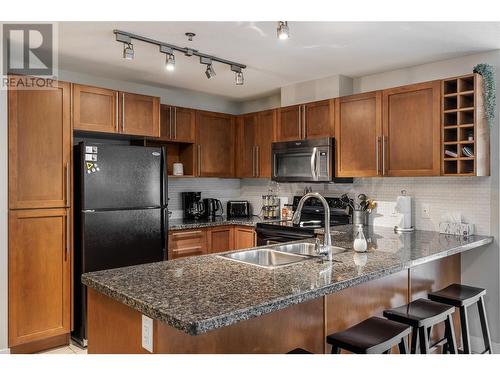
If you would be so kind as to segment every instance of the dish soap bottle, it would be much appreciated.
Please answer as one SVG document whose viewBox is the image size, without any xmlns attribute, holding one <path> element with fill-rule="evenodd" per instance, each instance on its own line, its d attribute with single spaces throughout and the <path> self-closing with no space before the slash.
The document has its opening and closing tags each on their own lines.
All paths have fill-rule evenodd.
<svg viewBox="0 0 500 375">
<path fill-rule="evenodd" d="M 361 228 L 360 226 L 354 240 L 353 247 L 356 252 L 366 252 L 367 250 L 367 241 L 364 235 L 362 226 Z"/>
</svg>

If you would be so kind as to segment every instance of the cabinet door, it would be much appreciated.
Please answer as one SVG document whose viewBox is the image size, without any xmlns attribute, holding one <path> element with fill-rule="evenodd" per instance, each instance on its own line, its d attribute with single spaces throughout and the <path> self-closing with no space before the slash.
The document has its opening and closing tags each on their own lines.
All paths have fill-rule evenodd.
<svg viewBox="0 0 500 375">
<path fill-rule="evenodd" d="M 233 249 L 233 229 L 230 225 L 226 227 L 215 227 L 208 230 L 208 253 L 214 253 L 228 251 Z"/>
<path fill-rule="evenodd" d="M 63 207 L 70 205 L 71 155 L 70 90 L 70 84 L 65 82 L 57 82 L 57 89 L 43 90 L 9 90 L 8 96 L 9 118 L 9 209 L 15 209 Z"/>
<path fill-rule="evenodd" d="M 164 140 L 171 140 L 173 132 L 172 125 L 173 121 L 172 116 L 173 107 L 168 105 L 160 105 L 160 138 Z"/>
<path fill-rule="evenodd" d="M 168 251 L 168 259 L 170 260 L 190 256 L 207 254 L 207 246 L 206 231 L 202 229 L 198 230 L 171 231 L 169 234 Z"/>
<path fill-rule="evenodd" d="M 197 143 L 198 153 L 197 164 L 199 176 L 210 177 L 234 177 L 234 147 L 235 129 L 233 117 L 229 115 L 202 111 L 197 111 Z"/>
<path fill-rule="evenodd" d="M 335 104 L 336 121 L 335 128 L 336 162 L 336 175 L 339 177 L 364 177 L 381 175 L 381 154 L 382 118 L 382 97 L 381 92 L 373 92 L 369 93 L 349 96 L 336 99 Z"/>
<path fill-rule="evenodd" d="M 277 110 L 269 110 L 258 113 L 258 117 L 255 137 L 256 151 L 256 158 L 257 176 L 261 178 L 271 178 L 271 151 L 277 119 Z"/>
<path fill-rule="evenodd" d="M 256 156 L 256 149 L 255 145 L 257 120 L 258 116 L 254 113 L 249 115 L 245 115 L 238 118 L 237 129 L 237 145 L 235 157 L 236 165 L 236 173 L 238 178 L 248 178 L 257 177 Z"/>
<path fill-rule="evenodd" d="M 160 98 L 136 94 L 126 93 L 120 93 L 121 97 L 121 132 L 125 134 L 155 137 L 160 137 L 160 109 L 159 99 Z"/>
<path fill-rule="evenodd" d="M 193 109 L 178 107 L 172 107 L 172 113 L 174 122 L 173 131 L 173 140 L 180 142 L 195 142 L 195 127 L 196 111 Z"/>
<path fill-rule="evenodd" d="M 431 176 L 440 174 L 440 92 L 441 86 L 439 81 L 434 81 L 390 89 L 383 91 L 383 148 L 385 159 L 383 164 L 384 175 L 391 176 Z"/>
<path fill-rule="evenodd" d="M 254 247 L 256 246 L 255 235 L 255 229 L 248 227 L 242 227 L 236 226 L 234 233 L 234 250 Z"/>
<path fill-rule="evenodd" d="M 302 125 L 301 116 L 301 105 L 297 105 L 293 106 L 280 108 L 279 113 L 279 118 L 277 130 L 277 141 L 288 141 L 302 139 L 302 134 L 301 123 Z"/>
<path fill-rule="evenodd" d="M 334 137 L 334 100 L 332 99 L 307 104 L 303 106 L 303 130 L 302 137 L 308 139 L 326 137 Z"/>
<path fill-rule="evenodd" d="M 80 130 L 97 132 L 116 133 L 119 131 L 118 101 L 118 92 L 113 90 L 95 87 L 73 84 L 73 125 L 75 130 Z"/>
<path fill-rule="evenodd" d="M 71 310 L 71 259 L 69 217 L 66 209 L 40 209 L 38 210 L 28 210 L 10 211 L 9 216 L 9 347 L 70 332 Z"/>
</svg>

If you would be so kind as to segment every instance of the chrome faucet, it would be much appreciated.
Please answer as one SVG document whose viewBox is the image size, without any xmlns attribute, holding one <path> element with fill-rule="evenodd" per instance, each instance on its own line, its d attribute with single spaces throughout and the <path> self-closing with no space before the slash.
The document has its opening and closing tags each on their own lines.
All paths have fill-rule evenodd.
<svg viewBox="0 0 500 375">
<path fill-rule="evenodd" d="M 332 262 L 332 252 L 330 226 L 330 208 L 328 203 L 322 195 L 316 192 L 311 192 L 304 195 L 300 200 L 297 207 L 292 219 L 293 224 L 300 224 L 301 211 L 302 211 L 304 203 L 311 198 L 317 198 L 321 202 L 324 207 L 325 214 L 324 219 L 324 237 L 323 246 L 319 247 L 319 254 L 324 255 L 328 255 L 328 260 Z"/>
</svg>

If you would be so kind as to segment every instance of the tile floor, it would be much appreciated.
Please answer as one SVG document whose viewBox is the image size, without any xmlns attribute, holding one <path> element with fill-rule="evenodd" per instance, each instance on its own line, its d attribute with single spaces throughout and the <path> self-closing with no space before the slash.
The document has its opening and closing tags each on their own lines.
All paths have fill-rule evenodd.
<svg viewBox="0 0 500 375">
<path fill-rule="evenodd" d="M 87 350 L 81 348 L 77 346 L 72 343 L 69 344 L 69 345 L 56 348 L 45 351 L 43 351 L 37 354 L 87 354 Z"/>
</svg>

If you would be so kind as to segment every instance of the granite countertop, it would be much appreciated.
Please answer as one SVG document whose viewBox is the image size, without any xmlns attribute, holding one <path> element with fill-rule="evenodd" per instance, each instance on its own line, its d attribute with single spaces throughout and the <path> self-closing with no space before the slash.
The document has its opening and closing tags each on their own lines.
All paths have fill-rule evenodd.
<svg viewBox="0 0 500 375">
<path fill-rule="evenodd" d="M 247 218 L 228 218 L 225 216 L 218 216 L 212 219 L 200 219 L 196 220 L 192 219 L 169 219 L 169 230 L 174 230 L 191 229 L 211 227 L 229 225 L 238 225 L 255 227 L 257 223 L 264 222 L 273 222 L 280 221 L 276 219 L 268 220 L 255 215 Z"/>
<path fill-rule="evenodd" d="M 371 280 L 379 278 L 427 262 L 466 251 L 492 242 L 492 237 L 476 235 L 466 238 L 427 231 L 416 231 L 412 233 L 397 234 L 390 228 L 371 227 L 364 230 L 369 246 L 369 252 L 357 253 L 351 250 L 334 256 L 334 262 L 324 262 L 314 258 L 288 266 L 271 270 L 228 260 L 214 254 L 95 272 L 84 274 L 81 279 L 84 284 L 151 317 L 192 335 L 197 335 L 313 299 Z M 351 249 L 353 236 L 352 226 L 336 227 L 332 236 L 333 244 Z"/>
</svg>

